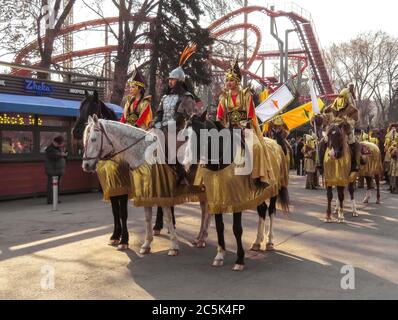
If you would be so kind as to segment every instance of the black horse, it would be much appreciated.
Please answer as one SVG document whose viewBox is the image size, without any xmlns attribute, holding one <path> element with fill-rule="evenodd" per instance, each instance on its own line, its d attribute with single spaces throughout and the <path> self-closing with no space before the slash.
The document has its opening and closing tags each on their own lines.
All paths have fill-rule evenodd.
<svg viewBox="0 0 398 320">
<path fill-rule="evenodd" d="M 95 90 L 93 95 L 90 95 L 86 90 L 84 99 L 81 103 L 80 108 L 80 114 L 76 122 L 72 131 L 73 137 L 78 140 L 81 140 L 83 137 L 84 130 L 86 126 L 87 122 L 89 116 L 93 116 L 94 114 L 98 116 L 98 118 L 117 121 L 118 119 L 116 113 L 103 102 L 99 99 L 98 92 Z"/>
<path fill-rule="evenodd" d="M 201 116 L 193 115 L 188 122 L 186 128 L 191 127 L 198 139 L 196 154 L 198 162 L 201 155 L 200 146 L 206 144 L 208 145 L 208 152 L 207 159 L 210 159 L 205 166 L 208 170 L 215 171 L 219 171 L 224 169 L 231 164 L 230 159 L 234 159 L 235 152 L 240 149 L 237 145 L 231 148 L 230 149 L 230 154 L 224 154 L 223 145 L 224 141 L 218 141 L 219 150 L 218 154 L 219 158 L 214 160 L 211 153 L 213 149 L 212 146 L 213 138 L 211 138 L 209 133 L 206 141 L 202 141 L 203 137 L 200 132 L 203 130 L 215 130 L 219 131 L 225 129 L 219 122 L 215 122 L 207 119 L 207 114 L 205 111 Z M 245 252 L 242 243 L 242 236 L 243 232 L 242 223 L 242 212 L 235 212 L 233 215 L 233 231 L 237 245 L 237 258 L 235 264 L 234 270 L 241 271 L 244 269 L 244 260 Z M 276 205 L 277 197 L 273 197 L 270 201 L 269 207 L 265 202 L 257 207 L 257 211 L 261 222 L 261 220 L 265 221 L 267 212 L 267 210 L 270 218 L 276 211 Z M 225 252 L 224 227 L 223 214 L 215 214 L 215 220 L 219 247 Z M 287 189 L 285 189 L 279 193 L 280 200 L 284 208 L 288 208 L 288 198 Z M 242 132 L 239 133 L 235 130 L 230 130 L 231 138 L 229 141 L 235 142 L 240 141 L 241 145 L 245 142 L 241 139 L 233 139 L 233 135 L 240 134 L 242 138 Z M 215 258 L 213 265 L 214 266 L 218 267 L 223 265 L 223 259 L 221 263 Z M 251 250 L 259 251 L 261 244 L 257 246 L 253 245 Z M 223 159 L 223 156 L 228 156 L 228 162 L 227 159 Z M 222 139 L 221 135 L 218 139 Z M 269 246 L 268 250 L 272 250 Z"/>
<path fill-rule="evenodd" d="M 117 121 L 119 120 L 115 112 L 110 107 L 106 106 L 104 102 L 99 99 L 98 92 L 95 90 L 93 95 L 90 95 L 86 90 L 84 99 L 81 103 L 80 108 L 80 114 L 76 122 L 72 131 L 73 137 L 77 140 L 82 140 L 85 127 L 89 116 L 97 115 L 98 118 L 109 120 Z M 114 230 L 110 240 L 110 245 L 127 245 L 129 236 L 128 235 L 127 223 L 128 213 L 128 195 L 123 195 L 121 196 L 111 197 L 112 211 L 114 218 Z M 155 233 L 160 233 L 160 231 L 163 227 L 163 212 L 161 207 L 158 207 L 155 228 L 154 226 Z M 172 210 L 173 214 L 173 222 L 175 226 L 174 210 Z"/>
</svg>

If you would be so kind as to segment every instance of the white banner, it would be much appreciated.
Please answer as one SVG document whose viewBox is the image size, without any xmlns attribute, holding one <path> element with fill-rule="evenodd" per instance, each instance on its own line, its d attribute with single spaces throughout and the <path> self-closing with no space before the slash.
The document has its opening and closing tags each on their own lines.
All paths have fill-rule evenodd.
<svg viewBox="0 0 398 320">
<path fill-rule="evenodd" d="M 256 108 L 256 114 L 259 119 L 263 122 L 267 121 L 283 110 L 294 100 L 294 96 L 286 85 L 282 85 L 279 89 L 272 94 L 262 103 Z"/>
</svg>

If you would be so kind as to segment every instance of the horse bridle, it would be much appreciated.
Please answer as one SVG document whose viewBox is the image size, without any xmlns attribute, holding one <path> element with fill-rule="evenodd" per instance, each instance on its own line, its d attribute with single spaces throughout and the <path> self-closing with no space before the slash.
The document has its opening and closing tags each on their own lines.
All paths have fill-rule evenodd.
<svg viewBox="0 0 398 320">
<path fill-rule="evenodd" d="M 115 152 L 115 148 L 113 143 L 106 132 L 101 122 L 99 122 L 99 130 L 93 129 L 95 131 L 101 132 L 101 137 L 100 148 L 97 156 L 93 157 L 89 157 L 85 156 L 86 154 L 89 136 L 87 134 L 87 138 L 84 144 L 84 151 L 82 160 L 84 161 L 93 160 L 103 160 L 101 161 L 111 160 L 116 156 L 124 152 L 133 147 L 146 138 L 146 134 L 130 145 L 119 151 Z M 112 147 L 112 151 L 107 154 L 103 156 L 101 156 L 101 155 L 103 151 L 104 135 Z"/>
</svg>

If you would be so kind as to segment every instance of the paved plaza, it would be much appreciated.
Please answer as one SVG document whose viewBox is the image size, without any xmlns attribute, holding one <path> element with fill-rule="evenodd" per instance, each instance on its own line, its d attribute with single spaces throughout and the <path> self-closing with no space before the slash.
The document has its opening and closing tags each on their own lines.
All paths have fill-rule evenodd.
<svg viewBox="0 0 398 320">
<path fill-rule="evenodd" d="M 389 194 L 386 186 L 382 184 L 382 205 L 375 205 L 375 196 L 367 206 L 361 203 L 365 190 L 359 190 L 356 194 L 360 218 L 353 218 L 350 214 L 350 203 L 345 203 L 346 224 L 324 224 L 326 201 L 326 190 L 309 191 L 304 189 L 305 178 L 292 175 L 290 184 L 291 214 L 287 218 L 280 213 L 275 221 L 275 239 L 276 251 L 256 253 L 246 251 L 246 270 L 242 273 L 233 272 L 235 241 L 232 231 L 232 215 L 226 215 L 226 241 L 228 253 L 225 267 L 217 269 L 210 266 L 216 252 L 216 233 L 213 220 L 206 249 L 197 249 L 190 244 L 190 240 L 197 234 L 200 222 L 200 209 L 198 204 L 187 204 L 176 208 L 177 230 L 181 243 L 181 254 L 177 257 L 166 256 L 169 243 L 165 229 L 160 237 L 155 237 L 150 255 L 143 256 L 139 254 L 139 248 L 144 238 L 144 216 L 142 208 L 129 207 L 130 251 L 120 253 L 113 247 L 107 245 L 112 229 L 113 220 L 110 205 L 102 201 L 99 193 L 82 194 L 62 196 L 58 212 L 53 212 L 50 205 L 45 205 L 45 198 L 39 198 L 0 202 L 0 299 L 371 299 L 398 299 L 398 196 Z M 243 239 L 245 248 L 249 248 L 256 235 L 257 219 L 255 212 L 245 212 L 243 221 L 244 229 Z M 353 266 L 355 289 L 344 290 L 345 277 L 348 270 Z M 47 281 L 49 275 L 54 279 L 53 284 Z"/>
</svg>

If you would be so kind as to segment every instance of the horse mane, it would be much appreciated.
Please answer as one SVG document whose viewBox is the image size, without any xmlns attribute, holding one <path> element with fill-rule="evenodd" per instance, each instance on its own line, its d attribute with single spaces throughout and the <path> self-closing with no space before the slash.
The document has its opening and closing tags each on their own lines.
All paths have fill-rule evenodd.
<svg viewBox="0 0 398 320">
<path fill-rule="evenodd" d="M 99 100 L 100 108 L 101 109 L 100 112 L 104 117 L 104 119 L 117 121 L 118 119 L 116 114 L 113 109 L 109 107 L 101 100 Z"/>
<path fill-rule="evenodd" d="M 76 139 L 81 139 L 83 135 L 86 124 L 89 116 L 97 115 L 98 118 L 117 121 L 118 117 L 112 108 L 108 107 L 103 101 L 99 99 L 97 94 L 92 95 L 86 94 L 85 98 L 81 101 L 80 108 L 80 114 L 76 122 L 72 131 L 73 134 Z"/>
<path fill-rule="evenodd" d="M 92 95 L 86 95 L 80 106 L 80 117 L 87 122 L 88 116 L 98 115 L 96 116 L 100 119 L 113 120 L 118 120 L 117 116 L 113 109 L 109 107 L 100 99 L 96 96 Z"/>
</svg>

